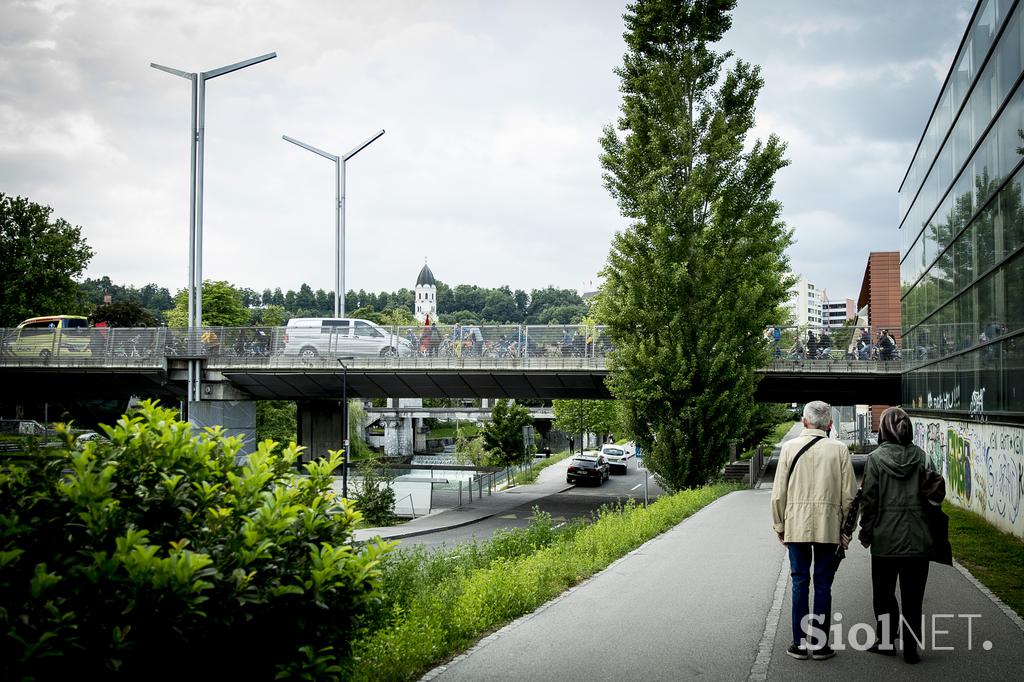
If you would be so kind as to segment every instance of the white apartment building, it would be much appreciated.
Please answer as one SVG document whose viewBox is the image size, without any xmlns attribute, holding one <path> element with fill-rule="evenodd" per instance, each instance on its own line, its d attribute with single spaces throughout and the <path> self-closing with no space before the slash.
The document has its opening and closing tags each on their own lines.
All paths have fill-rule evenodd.
<svg viewBox="0 0 1024 682">
<path fill-rule="evenodd" d="M 823 323 L 822 309 L 820 293 L 816 286 L 803 275 L 797 275 L 797 282 L 791 287 L 789 301 L 787 306 L 791 317 L 791 323 L 801 327 L 820 328 Z"/>
</svg>

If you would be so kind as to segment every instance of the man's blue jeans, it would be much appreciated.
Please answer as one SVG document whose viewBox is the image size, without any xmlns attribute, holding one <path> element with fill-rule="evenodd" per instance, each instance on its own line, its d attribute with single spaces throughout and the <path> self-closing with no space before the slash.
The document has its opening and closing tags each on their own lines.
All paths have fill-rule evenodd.
<svg viewBox="0 0 1024 682">
<path fill-rule="evenodd" d="M 792 543 L 787 543 L 791 568 L 792 586 L 792 626 L 793 642 L 798 645 L 805 642 L 809 645 L 826 643 L 813 641 L 808 631 L 811 625 L 825 633 L 829 630 L 831 615 L 831 588 L 837 566 L 836 553 L 839 545 L 820 543 Z M 812 579 L 811 568 L 813 563 L 814 608 L 812 613 L 819 618 L 809 622 L 807 631 L 802 626 L 802 620 L 810 613 L 809 590 Z"/>
</svg>

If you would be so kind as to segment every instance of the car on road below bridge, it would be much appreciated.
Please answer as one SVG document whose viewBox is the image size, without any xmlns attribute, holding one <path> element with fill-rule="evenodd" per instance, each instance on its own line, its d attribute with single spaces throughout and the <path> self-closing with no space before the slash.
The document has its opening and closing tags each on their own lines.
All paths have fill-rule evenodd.
<svg viewBox="0 0 1024 682">
<path fill-rule="evenodd" d="M 628 472 L 629 462 L 635 455 L 635 451 L 628 450 L 624 446 L 612 444 L 607 444 L 602 446 L 600 454 L 606 458 L 611 469 L 624 474 Z"/>
<path fill-rule="evenodd" d="M 568 465 L 566 483 L 575 484 L 582 481 L 593 481 L 599 486 L 610 477 L 608 461 L 600 453 L 584 453 L 573 458 Z"/>
</svg>

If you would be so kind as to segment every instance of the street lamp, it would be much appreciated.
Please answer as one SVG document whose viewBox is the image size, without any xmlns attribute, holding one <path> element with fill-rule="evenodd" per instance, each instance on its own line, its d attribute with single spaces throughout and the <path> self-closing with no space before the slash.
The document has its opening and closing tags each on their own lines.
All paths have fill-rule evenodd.
<svg viewBox="0 0 1024 682">
<path fill-rule="evenodd" d="M 154 63 L 149 64 L 154 68 L 190 80 L 192 93 L 191 110 L 190 186 L 189 275 L 188 282 L 188 325 L 191 336 L 202 321 L 202 251 L 205 114 L 205 87 L 206 81 L 277 57 L 273 52 L 201 73 L 187 72 Z M 198 359 L 191 359 L 188 365 L 188 401 L 200 401 L 200 367 Z"/>
<path fill-rule="evenodd" d="M 343 417 L 344 421 L 343 432 L 343 498 L 348 499 L 348 477 L 350 433 L 350 425 L 349 408 L 347 400 L 347 366 L 342 359 L 349 360 L 355 359 L 352 357 L 346 357 L 344 358 L 337 358 L 337 362 L 343 367 Z"/>
<path fill-rule="evenodd" d="M 334 162 L 336 167 L 335 222 L 336 226 L 335 255 L 335 299 L 334 316 L 338 318 L 344 317 L 345 307 L 344 301 L 345 293 L 344 277 L 345 255 L 345 163 L 385 133 L 382 129 L 364 142 L 351 150 L 343 156 L 334 155 L 283 134 L 283 139 Z"/>
</svg>

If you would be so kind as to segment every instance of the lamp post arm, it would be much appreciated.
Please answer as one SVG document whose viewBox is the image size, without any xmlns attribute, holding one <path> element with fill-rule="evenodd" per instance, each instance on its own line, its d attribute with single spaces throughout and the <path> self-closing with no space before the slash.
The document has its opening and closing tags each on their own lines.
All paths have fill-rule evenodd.
<svg viewBox="0 0 1024 682">
<path fill-rule="evenodd" d="M 281 138 L 305 149 L 321 156 L 336 163 L 340 161 L 339 157 L 308 144 L 302 142 L 283 134 Z"/>
<path fill-rule="evenodd" d="M 382 129 L 364 142 L 351 150 L 343 156 L 343 160 L 347 161 L 353 157 L 359 152 L 364 149 L 386 132 Z"/>
<path fill-rule="evenodd" d="M 187 79 L 192 79 L 195 74 L 189 73 L 176 69 L 151 62 L 150 67 Z"/>
<path fill-rule="evenodd" d="M 272 59 L 276 57 L 276 52 L 272 52 L 240 62 L 204 72 L 200 75 L 203 79 L 207 80 L 256 64 Z"/>
</svg>

